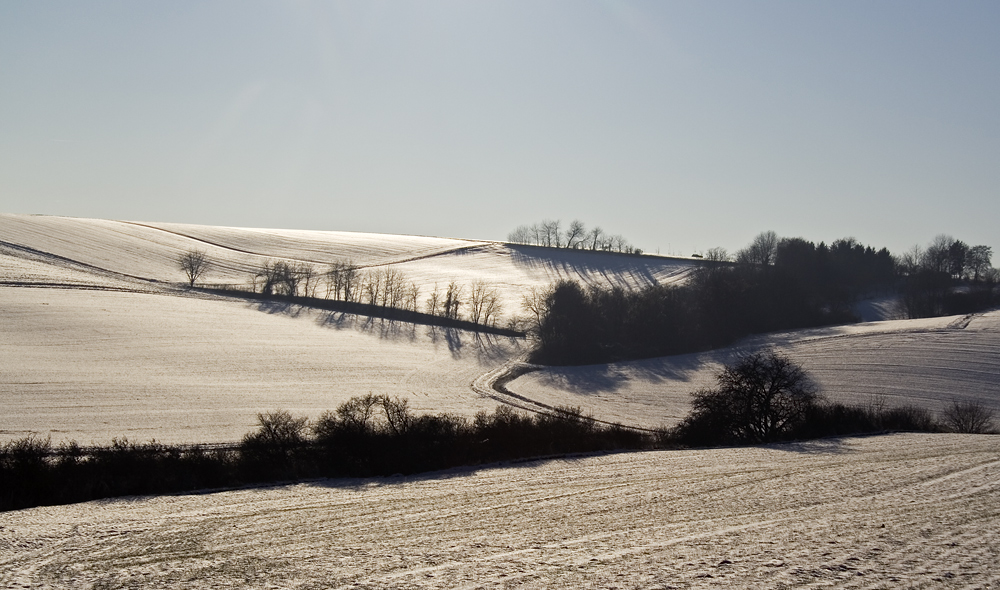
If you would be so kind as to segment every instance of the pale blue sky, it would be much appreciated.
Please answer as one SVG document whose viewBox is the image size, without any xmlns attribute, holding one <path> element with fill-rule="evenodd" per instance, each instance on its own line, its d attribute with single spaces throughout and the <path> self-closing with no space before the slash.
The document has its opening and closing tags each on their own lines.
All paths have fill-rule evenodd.
<svg viewBox="0 0 1000 590">
<path fill-rule="evenodd" d="M 1000 250 L 1000 2 L 621 2 L 617 1 L 171 2 L 3 2 L 0 6 L 0 211 L 206 224 L 367 231 L 502 240 L 513 227 L 547 218 L 578 219 L 624 235 L 644 250 L 686 254 L 714 246 L 737 249 L 762 230 L 826 241 L 848 236 L 898 252 L 943 233 Z"/>
</svg>

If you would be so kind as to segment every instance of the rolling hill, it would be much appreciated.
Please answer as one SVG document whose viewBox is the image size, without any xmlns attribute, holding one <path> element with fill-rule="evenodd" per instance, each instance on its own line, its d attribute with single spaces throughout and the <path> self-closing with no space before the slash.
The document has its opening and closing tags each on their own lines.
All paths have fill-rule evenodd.
<svg viewBox="0 0 1000 590">
<path fill-rule="evenodd" d="M 370 269 L 391 265 L 428 295 L 435 285 L 484 281 L 499 289 L 507 314 L 518 313 L 521 294 L 532 287 L 544 287 L 561 278 L 626 286 L 683 281 L 697 263 L 686 259 L 560 250 L 472 240 L 334 232 L 251 229 L 0 214 L 0 355 L 0 439 L 19 438 L 31 433 L 84 443 L 106 443 L 111 437 L 184 443 L 235 441 L 253 427 L 256 413 L 280 407 L 312 418 L 354 396 L 371 392 L 408 397 L 416 412 L 446 412 L 470 415 L 503 401 L 532 411 L 559 405 L 579 406 L 599 419 L 646 427 L 670 426 L 687 413 L 689 392 L 711 383 L 715 370 L 742 349 L 769 344 L 787 352 L 814 376 L 828 398 L 855 403 L 917 404 L 937 411 L 953 399 L 975 399 L 1000 410 L 1000 312 L 926 320 L 895 320 L 757 336 L 713 352 L 588 367 L 524 367 L 519 363 L 530 344 L 523 340 L 306 308 L 287 303 L 245 300 L 186 289 L 175 259 L 183 252 L 201 248 L 214 264 L 208 282 L 240 284 L 265 260 L 282 260 L 324 266 L 344 259 Z M 506 384 L 508 396 L 492 388 L 495 379 L 521 374 Z"/>
</svg>

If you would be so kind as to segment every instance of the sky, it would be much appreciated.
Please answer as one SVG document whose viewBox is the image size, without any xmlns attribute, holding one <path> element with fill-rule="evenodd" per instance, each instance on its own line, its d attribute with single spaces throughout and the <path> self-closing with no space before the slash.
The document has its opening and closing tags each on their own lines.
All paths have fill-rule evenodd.
<svg viewBox="0 0 1000 590">
<path fill-rule="evenodd" d="M 985 1 L 650 2 L 606 0 L 351 1 L 347 2 L 256 1 L 32 2 L 0 2 L 0 212 L 239 226 L 376 232 L 503 240 L 514 227 L 547 219 L 576 220 L 622 235 L 647 252 L 687 255 L 719 246 L 735 251 L 765 229 L 818 242 L 848 237 L 898 253 L 943 233 L 1000 251 L 1000 3 Z"/>
</svg>

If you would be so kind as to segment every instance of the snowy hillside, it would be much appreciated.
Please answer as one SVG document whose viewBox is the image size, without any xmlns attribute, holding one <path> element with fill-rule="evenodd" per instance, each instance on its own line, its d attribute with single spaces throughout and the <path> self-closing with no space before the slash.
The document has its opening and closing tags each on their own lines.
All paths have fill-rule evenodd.
<svg viewBox="0 0 1000 590">
<path fill-rule="evenodd" d="M 745 448 L 634 453 L 577 458 L 392 478 L 324 480 L 286 486 L 150 498 L 127 498 L 4 513 L 0 519 L 0 586 L 12 588 L 135 588 L 510 588 L 994 588 L 1000 581 L 996 560 L 1000 550 L 1000 436 L 909 434 Z"/>
<path fill-rule="evenodd" d="M 521 359 L 530 344 L 520 339 L 485 337 L 468 332 L 194 293 L 178 286 L 184 277 L 176 267 L 176 256 L 193 248 L 204 249 L 216 266 L 208 282 L 241 282 L 262 261 L 278 258 L 322 264 L 349 259 L 360 265 L 394 265 L 426 295 L 437 283 L 486 281 L 500 289 L 509 311 L 517 311 L 522 292 L 531 287 L 545 287 L 558 278 L 634 286 L 683 280 L 693 267 L 692 261 L 513 246 L 494 242 L 336 232 L 245 229 L 0 214 L 0 441 L 33 434 L 84 443 L 106 443 L 113 437 L 183 443 L 235 441 L 253 427 L 256 412 L 282 408 L 314 418 L 356 395 L 375 393 L 407 397 L 416 412 L 449 412 L 468 416 L 504 401 L 528 409 L 560 405 L 579 406 L 599 419 L 649 427 L 674 424 L 688 412 L 690 391 L 711 384 L 714 373 L 741 348 L 772 344 L 803 364 L 831 399 L 856 403 L 917 404 L 937 411 L 953 399 L 977 399 L 1000 410 L 1000 312 L 929 320 L 879 322 L 759 336 L 720 351 L 608 365 L 545 369 L 524 374 L 506 385 L 518 397 L 504 396 L 491 386 Z"/>
<path fill-rule="evenodd" d="M 742 350 L 771 345 L 796 361 L 814 378 L 823 394 L 831 400 L 854 404 L 885 403 L 888 407 L 915 405 L 938 411 L 955 400 L 978 400 L 1000 413 L 1000 310 L 982 314 L 915 320 L 894 320 L 763 335 L 749 338 L 732 347 L 709 352 L 603 365 L 546 368 L 526 374 L 505 385 L 510 391 L 543 404 L 577 405 L 601 418 L 652 427 L 674 424 L 689 412 L 691 391 L 713 386 L 716 373 Z"/>
<path fill-rule="evenodd" d="M 205 251 L 215 267 L 205 280 L 242 283 L 261 262 L 278 258 L 321 265 L 343 260 L 369 266 L 392 264 L 427 293 L 436 285 L 485 281 L 501 290 L 508 310 L 518 313 L 521 294 L 531 286 L 544 287 L 559 278 L 634 286 L 682 279 L 693 265 L 687 260 L 586 253 L 450 239 L 335 232 L 245 229 L 0 214 L 0 354 L 0 441 L 35 433 L 61 440 L 102 443 L 115 436 L 167 442 L 220 442 L 237 440 L 254 426 L 255 413 L 279 407 L 314 418 L 353 396 L 373 392 L 408 397 L 418 412 L 448 412 L 468 415 L 495 407 L 497 401 L 470 388 L 474 378 L 525 352 L 524 341 L 483 337 L 468 332 L 389 322 L 364 317 L 192 294 L 177 286 L 184 278 L 175 261 L 181 253 L 197 248 Z"/>
<path fill-rule="evenodd" d="M 545 287 L 561 277 L 591 283 L 637 286 L 682 280 L 695 264 L 692 260 L 653 256 L 642 257 L 561 250 L 469 240 L 361 233 L 233 228 L 194 225 L 142 223 L 88 219 L 0 214 L 0 282 L 29 282 L 32 274 L 23 274 L 16 259 L 26 254 L 51 263 L 55 276 L 65 272 L 64 268 L 85 268 L 94 272 L 93 282 L 101 285 L 112 279 L 139 278 L 168 283 L 182 283 L 185 277 L 176 264 L 180 254 L 195 249 L 204 251 L 213 268 L 204 278 L 204 282 L 246 284 L 251 274 L 269 260 L 310 263 L 323 273 L 330 264 L 347 260 L 363 268 L 392 266 L 421 289 L 421 303 L 437 284 L 441 287 L 454 280 L 466 286 L 479 279 L 499 289 L 508 312 L 518 311 L 522 293 L 529 287 Z M 10 246 L 31 249 L 18 251 Z"/>
</svg>

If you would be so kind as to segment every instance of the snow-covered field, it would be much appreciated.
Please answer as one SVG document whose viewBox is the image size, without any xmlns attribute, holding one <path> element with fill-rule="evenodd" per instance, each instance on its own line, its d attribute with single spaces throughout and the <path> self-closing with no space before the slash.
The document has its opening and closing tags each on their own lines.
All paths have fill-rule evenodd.
<svg viewBox="0 0 1000 590">
<path fill-rule="evenodd" d="M 367 265 L 393 264 L 426 293 L 453 280 L 466 285 L 481 279 L 498 287 L 512 312 L 524 291 L 566 277 L 589 283 L 636 285 L 684 280 L 693 262 L 662 257 L 634 257 L 516 246 L 482 241 L 337 232 L 250 229 L 0 214 L 0 442 L 32 433 L 85 443 L 107 443 L 112 437 L 169 442 L 234 442 L 253 427 L 256 412 L 280 408 L 315 418 L 355 395 L 381 393 L 409 398 L 415 411 L 471 414 L 497 405 L 488 379 L 526 352 L 525 341 L 479 337 L 471 333 L 194 294 L 178 286 L 177 255 L 196 247 L 206 251 L 216 268 L 205 280 L 240 282 L 261 261 L 277 258 L 321 264 L 348 259 Z M 688 412 L 691 391 L 711 384 L 718 369 L 742 348 L 771 344 L 802 364 L 832 399 L 854 403 L 917 404 L 937 411 L 955 399 L 976 399 L 1000 411 L 1000 311 L 975 316 L 878 322 L 759 336 L 726 350 L 609 365 L 547 369 L 526 374 L 506 385 L 511 392 L 541 404 L 579 406 L 599 419 L 649 427 L 674 424 Z M 535 408 L 531 401 L 510 399 L 520 407 Z"/>
<path fill-rule="evenodd" d="M 1000 436 L 906 434 L 753 448 L 651 452 L 565 459 L 399 478 L 323 480 L 303 484 L 195 495 L 121 499 L 0 514 L 0 587 L 11 588 L 756 588 L 997 588 L 1000 578 Z"/>
<path fill-rule="evenodd" d="M 91 290 L 31 288 L 0 288 L 4 320 L 0 325 L 0 437 L 19 438 L 33 432 L 59 440 L 75 440 L 83 444 L 106 443 L 113 437 L 188 443 L 237 441 L 254 427 L 256 412 L 281 408 L 314 418 L 354 396 L 371 392 L 407 397 L 417 412 L 471 414 L 480 409 L 492 410 L 498 402 L 475 393 L 469 386 L 472 380 L 522 350 L 522 341 L 465 332 L 264 303 Z"/>
<path fill-rule="evenodd" d="M 966 317 L 959 316 L 921 320 L 895 320 L 764 335 L 748 339 L 731 348 L 702 353 L 603 365 L 547 368 L 526 374 L 507 384 L 509 391 L 544 404 L 578 406 L 602 419 L 652 427 L 675 424 L 688 413 L 691 391 L 713 386 L 716 373 L 742 350 L 771 345 L 803 366 L 829 399 L 852 404 L 883 403 L 887 406 L 917 405 L 938 412 L 955 400 L 977 400 L 1000 413 L 1000 310 Z"/>
<path fill-rule="evenodd" d="M 117 279 L 136 277 L 166 283 L 184 282 L 184 276 L 177 266 L 178 256 L 193 249 L 203 250 L 213 266 L 202 282 L 211 283 L 248 284 L 250 275 L 269 259 L 312 264 L 321 273 L 335 262 L 350 261 L 361 267 L 376 268 L 390 265 L 421 290 L 421 302 L 428 297 L 436 285 L 442 289 L 453 280 L 468 289 L 474 281 L 484 281 L 498 289 L 508 314 L 518 312 L 522 294 L 531 287 L 545 288 L 560 277 L 594 283 L 633 286 L 682 280 L 697 263 L 693 260 L 654 256 L 634 256 L 567 251 L 471 240 L 345 232 L 257 229 L 0 214 L 0 283 L 31 282 L 19 275 L 18 263 L 3 254 L 23 255 L 3 246 L 7 243 L 47 254 L 55 272 L 73 264 L 105 273 L 92 276 L 92 282 L 103 284 L 109 272 Z"/>
<path fill-rule="evenodd" d="M 165 497 L 122 499 L 0 513 L 0 587 L 53 588 L 375 588 L 420 587 L 707 588 L 711 587 L 992 588 L 1000 586 L 1000 437 L 910 434 L 752 448 L 656 452 L 573 458 L 383 479 L 324 480 L 295 485 Z M 354 395 L 381 393 L 408 397 L 415 411 L 470 414 L 497 405 L 490 380 L 518 363 L 528 344 L 517 340 L 189 292 L 181 287 L 175 258 L 193 248 L 204 249 L 216 265 L 209 282 L 239 282 L 263 260 L 278 258 L 322 265 L 345 259 L 369 266 L 392 264 L 427 294 L 434 285 L 482 280 L 497 286 L 511 311 L 525 289 L 561 278 L 630 286 L 685 280 L 691 261 L 556 251 L 489 242 L 408 236 L 267 230 L 0 215 L 0 441 L 36 434 L 88 444 L 123 436 L 135 441 L 230 442 L 252 429 L 256 412 L 282 408 L 314 418 Z M 759 336 L 722 351 L 609 365 L 547 369 L 528 373 L 506 384 L 524 408 L 537 404 L 581 406 L 601 419 L 646 426 L 670 425 L 687 413 L 690 391 L 710 384 L 717 369 L 743 348 L 773 345 L 804 365 L 832 399 L 858 403 L 917 404 L 937 410 L 953 399 L 977 399 L 1000 410 L 1000 311 L 975 316 L 872 323 Z"/>
<path fill-rule="evenodd" d="M 233 228 L 0 214 L 0 357 L 0 441 L 35 433 L 57 442 L 106 443 L 113 437 L 166 442 L 225 442 L 237 440 L 253 427 L 256 412 L 279 408 L 315 418 L 353 396 L 371 392 L 408 397 L 415 411 L 472 414 L 481 409 L 492 410 L 498 402 L 470 388 L 474 378 L 525 352 L 524 341 L 482 337 L 460 330 L 449 330 L 193 294 L 177 285 L 185 279 L 176 262 L 179 255 L 192 249 L 204 250 L 213 266 L 205 281 L 243 284 L 261 262 L 277 259 L 323 265 L 345 260 L 373 268 L 391 264 L 426 295 L 453 280 L 467 287 L 482 280 L 499 289 L 508 314 L 518 312 L 522 293 L 532 287 L 543 287 L 560 278 L 631 286 L 680 280 L 693 268 L 691 261 L 661 257 L 641 257 L 561 251 L 468 240 L 355 233 Z"/>
</svg>

